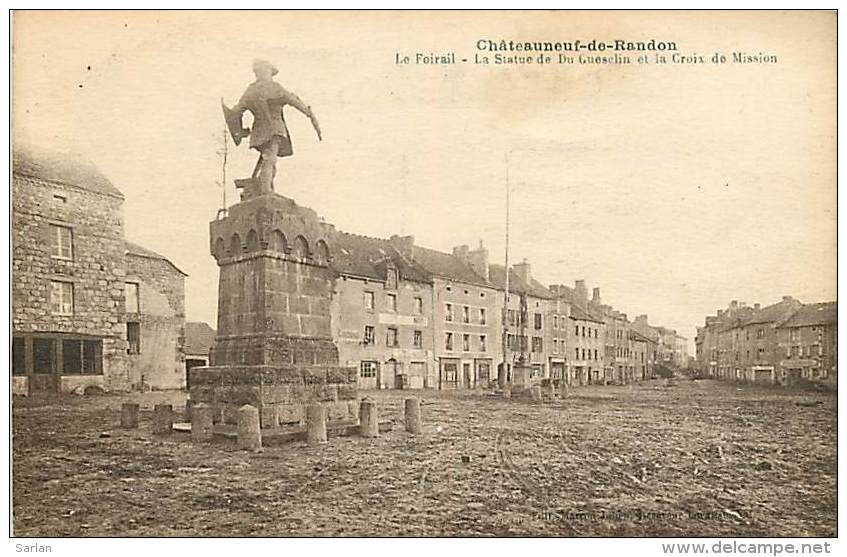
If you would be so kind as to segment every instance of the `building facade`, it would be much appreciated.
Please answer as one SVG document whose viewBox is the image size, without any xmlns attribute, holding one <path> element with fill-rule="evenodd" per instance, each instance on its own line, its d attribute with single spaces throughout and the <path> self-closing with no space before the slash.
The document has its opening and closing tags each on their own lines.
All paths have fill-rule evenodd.
<svg viewBox="0 0 847 557">
<path fill-rule="evenodd" d="M 43 391 L 65 392 L 92 387 L 108 390 L 127 390 L 138 385 L 138 379 L 144 372 L 139 367 L 139 358 L 133 358 L 131 340 L 139 341 L 139 336 L 128 337 L 126 291 L 131 288 L 128 273 L 134 273 L 135 285 L 148 284 L 148 275 L 134 264 L 124 237 L 123 194 L 91 164 L 68 157 L 18 147 L 13 155 L 12 198 L 12 384 L 14 393 L 25 394 Z M 177 342 L 184 304 L 181 284 L 173 284 L 170 294 L 175 319 L 171 324 L 172 350 L 162 355 L 167 381 L 158 382 L 159 377 L 147 384 L 159 388 L 169 388 L 185 380 Z M 142 299 L 135 315 L 137 322 L 148 322 Z M 151 291 L 147 287 L 135 290 L 141 298 Z M 179 273 L 174 282 L 181 283 L 185 276 Z M 140 343 L 148 342 L 140 331 Z"/>
</svg>

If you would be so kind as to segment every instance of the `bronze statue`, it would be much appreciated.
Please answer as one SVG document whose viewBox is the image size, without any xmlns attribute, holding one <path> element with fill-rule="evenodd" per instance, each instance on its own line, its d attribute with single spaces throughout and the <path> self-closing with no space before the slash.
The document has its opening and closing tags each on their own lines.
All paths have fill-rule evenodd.
<svg viewBox="0 0 847 557">
<path fill-rule="evenodd" d="M 250 148 L 258 150 L 260 155 L 250 179 L 235 181 L 237 187 L 243 187 L 252 194 L 260 195 L 273 191 L 273 180 L 276 173 L 276 157 L 284 157 L 293 155 L 292 142 L 284 119 L 283 110 L 284 106 L 289 105 L 295 108 L 309 118 L 320 140 L 322 139 L 320 127 L 312 110 L 298 96 L 284 88 L 272 78 L 279 71 L 272 63 L 256 59 L 253 64 L 253 71 L 257 80 L 250 84 L 237 104 L 230 109 L 221 101 L 225 119 L 229 130 L 236 145 L 245 137 L 250 136 Z M 243 127 L 242 116 L 245 111 L 250 111 L 254 118 L 252 130 Z"/>
</svg>

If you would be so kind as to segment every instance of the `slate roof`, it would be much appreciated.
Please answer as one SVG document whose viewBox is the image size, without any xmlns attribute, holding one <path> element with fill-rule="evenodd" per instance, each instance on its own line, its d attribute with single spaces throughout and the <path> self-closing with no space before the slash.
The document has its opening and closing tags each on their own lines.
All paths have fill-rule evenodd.
<svg viewBox="0 0 847 557">
<path fill-rule="evenodd" d="M 189 276 L 181 270 L 171 261 L 167 257 L 129 241 L 125 241 L 125 254 L 159 260 L 166 262 L 178 272 L 184 276 Z"/>
<path fill-rule="evenodd" d="M 413 263 L 428 274 L 456 281 L 483 286 L 491 286 L 485 279 L 474 271 L 470 266 L 451 254 L 417 246 L 413 247 Z"/>
<path fill-rule="evenodd" d="M 600 323 L 604 323 L 604 321 L 594 316 L 584 308 L 583 308 L 576 304 L 571 304 L 571 313 L 570 318 L 577 320 L 590 321 Z"/>
<path fill-rule="evenodd" d="M 415 264 L 404 259 L 388 240 L 340 232 L 334 241 L 332 266 L 338 273 L 384 281 L 387 276 L 387 269 L 390 262 L 394 265 L 402 279 L 420 282 L 431 283 L 432 279 L 429 273 Z"/>
<path fill-rule="evenodd" d="M 185 322 L 185 335 L 184 352 L 188 355 L 207 355 L 214 344 L 216 335 L 216 331 L 204 322 Z"/>
<path fill-rule="evenodd" d="M 13 150 L 13 173 L 45 181 L 77 187 L 92 192 L 124 199 L 123 195 L 100 171 L 95 165 L 77 155 L 53 153 L 17 144 Z"/>
<path fill-rule="evenodd" d="M 772 323 L 780 321 L 787 317 L 787 311 L 791 306 L 783 300 L 779 302 L 765 307 L 755 312 L 748 318 L 740 323 L 740 326 L 744 326 L 756 324 L 761 324 Z"/>
<path fill-rule="evenodd" d="M 784 328 L 822 325 L 837 324 L 837 302 L 824 302 L 822 303 L 805 304 L 798 310 L 786 321 L 779 326 Z"/>
<path fill-rule="evenodd" d="M 525 294 L 539 298 L 546 299 L 553 299 L 552 293 L 540 283 L 530 277 L 530 283 L 524 282 L 512 268 L 509 274 L 509 289 L 511 293 Z M 503 265 L 489 264 L 489 283 L 495 288 L 501 290 L 505 290 L 505 269 Z"/>
</svg>

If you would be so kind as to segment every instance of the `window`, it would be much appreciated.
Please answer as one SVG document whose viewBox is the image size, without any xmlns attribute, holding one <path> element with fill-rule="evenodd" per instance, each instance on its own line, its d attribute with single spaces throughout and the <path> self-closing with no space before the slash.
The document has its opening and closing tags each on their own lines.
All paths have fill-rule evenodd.
<svg viewBox="0 0 847 557">
<path fill-rule="evenodd" d="M 61 315 L 72 315 L 74 306 L 73 299 L 73 284 L 68 282 L 55 281 L 51 281 L 51 313 Z"/>
<path fill-rule="evenodd" d="M 452 304 L 448 303 L 446 304 L 445 305 L 445 321 L 450 322 L 454 321 L 453 320 L 453 308 Z"/>
<path fill-rule="evenodd" d="M 790 329 L 790 340 L 793 341 L 797 341 L 799 338 L 800 329 L 797 327 L 795 327 Z"/>
<path fill-rule="evenodd" d="M 540 313 L 535 313 L 534 316 L 534 327 L 537 331 L 538 330 L 542 329 L 542 314 Z"/>
<path fill-rule="evenodd" d="M 390 347 L 395 347 L 399 345 L 398 332 L 397 328 L 391 327 L 386 328 L 386 345 Z"/>
<path fill-rule="evenodd" d="M 423 302 L 422 298 L 418 297 L 414 297 L 414 313 L 417 315 L 421 315 L 423 312 Z"/>
<path fill-rule="evenodd" d="M 413 346 L 416 348 L 421 348 L 422 346 L 422 331 L 420 330 L 417 330 L 413 331 Z"/>
<path fill-rule="evenodd" d="M 82 374 L 89 375 L 102 374 L 102 341 L 98 340 L 66 339 L 62 341 L 62 373 L 66 375 Z"/>
<path fill-rule="evenodd" d="M 758 348 L 757 355 L 757 359 L 761 360 L 764 359 L 765 351 L 765 349 L 763 348 Z"/>
<path fill-rule="evenodd" d="M 129 345 L 127 349 L 128 354 L 140 354 L 140 323 L 136 322 L 127 322 L 127 340 Z"/>
<path fill-rule="evenodd" d="M 598 330 L 596 327 L 594 330 L 594 338 L 598 338 Z"/>
<path fill-rule="evenodd" d="M 512 309 L 511 309 L 507 311 L 508 320 L 509 324 L 513 326 L 516 325 L 516 311 Z"/>
<path fill-rule="evenodd" d="M 463 306 L 462 309 L 462 322 L 465 323 L 470 323 L 470 308 L 467 306 Z"/>
<path fill-rule="evenodd" d="M 485 308 L 480 308 L 479 311 L 479 324 L 481 325 L 485 325 L 487 321 L 486 316 L 486 312 Z"/>
<path fill-rule="evenodd" d="M 50 225 L 52 242 L 51 247 L 51 253 L 52 257 L 64 259 L 73 259 L 72 246 L 72 229 L 66 226 Z"/>
<path fill-rule="evenodd" d="M 598 353 L 597 349 L 594 349 L 594 359 L 597 360 L 598 358 Z M 642 355 L 642 360 L 643 358 L 643 353 Z"/>
<path fill-rule="evenodd" d="M 553 317 L 553 329 L 557 329 L 558 327 L 558 317 L 559 316 L 555 315 Z"/>
<path fill-rule="evenodd" d="M 378 368 L 377 362 L 373 361 L 360 361 L 360 378 L 372 378 L 376 377 L 376 373 Z"/>
<path fill-rule="evenodd" d="M 798 357 L 800 354 L 800 347 L 798 346 L 794 346 L 790 347 L 790 352 L 789 357 Z"/>
<path fill-rule="evenodd" d="M 443 363 L 443 381 L 446 383 L 458 383 L 458 365 L 455 363 Z"/>
<path fill-rule="evenodd" d="M 577 325 L 575 325 L 575 335 L 578 336 L 579 336 L 579 326 Z"/>
<path fill-rule="evenodd" d="M 558 354 L 559 347 L 558 340 L 559 339 L 554 338 L 553 341 L 553 353 Z"/>
<path fill-rule="evenodd" d="M 364 307 L 369 310 L 374 310 L 374 293 L 369 291 L 365 291 L 363 295 L 364 297 Z"/>
<path fill-rule="evenodd" d="M 387 288 L 394 290 L 398 289 L 397 288 L 398 280 L 398 273 L 396 269 L 388 269 L 387 276 Z"/>
<path fill-rule="evenodd" d="M 449 332 L 448 332 L 446 333 L 445 334 L 445 350 L 450 351 L 454 350 L 453 349 L 453 333 Z"/>
<path fill-rule="evenodd" d="M 580 359 L 579 356 L 580 355 L 579 348 L 575 348 L 575 359 Z"/>
<path fill-rule="evenodd" d="M 125 302 L 126 312 L 131 313 L 137 313 L 140 311 L 139 294 L 139 283 L 126 282 L 125 285 Z"/>
<path fill-rule="evenodd" d="M 764 332 L 765 332 L 764 328 L 759 328 L 757 331 L 757 339 L 761 339 L 764 338 Z"/>
<path fill-rule="evenodd" d="M 479 338 L 480 352 L 486 352 L 487 350 L 487 339 L 486 335 L 480 335 Z"/>
<path fill-rule="evenodd" d="M 33 338 L 33 370 L 35 374 L 51 374 L 55 372 L 56 351 L 54 339 L 46 338 Z"/>
<path fill-rule="evenodd" d="M 396 312 L 397 310 L 397 295 L 392 293 L 388 293 L 386 297 L 387 308 L 389 311 Z"/>
<path fill-rule="evenodd" d="M 365 326 L 364 331 L 364 337 L 363 341 L 365 345 L 373 345 L 375 341 L 375 334 L 373 326 Z"/>
<path fill-rule="evenodd" d="M 462 339 L 463 351 L 465 352 L 469 352 L 470 350 L 470 335 L 468 334 L 464 334 L 462 335 Z"/>
<path fill-rule="evenodd" d="M 582 335 L 580 336 L 585 337 L 586 335 L 586 330 L 585 326 L 582 326 Z"/>
<path fill-rule="evenodd" d="M 585 351 L 584 347 L 582 350 L 581 348 L 581 355 L 583 360 L 587 359 L 586 358 Z"/>
<path fill-rule="evenodd" d="M 543 339 L 540 337 L 532 337 L 532 352 L 539 353 L 543 351 Z"/>
<path fill-rule="evenodd" d="M 25 338 L 13 337 L 12 346 L 12 375 L 26 375 L 27 371 L 26 369 L 25 346 Z"/>
</svg>

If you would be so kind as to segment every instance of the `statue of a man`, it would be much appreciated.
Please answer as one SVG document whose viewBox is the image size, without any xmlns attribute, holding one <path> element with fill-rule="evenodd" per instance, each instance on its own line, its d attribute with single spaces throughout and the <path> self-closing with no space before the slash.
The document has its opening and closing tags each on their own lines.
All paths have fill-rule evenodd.
<svg viewBox="0 0 847 557">
<path fill-rule="evenodd" d="M 267 193 L 273 190 L 273 180 L 276 173 L 276 157 L 285 157 L 293 154 L 292 142 L 283 116 L 283 107 L 289 105 L 295 108 L 309 118 L 320 140 L 322 139 L 319 124 L 311 109 L 298 96 L 284 88 L 272 78 L 279 71 L 272 63 L 258 59 L 253 62 L 253 71 L 257 80 L 250 84 L 237 104 L 231 109 L 223 106 L 226 121 L 236 145 L 245 137 L 250 136 L 250 148 L 258 150 L 261 154 L 252 178 L 257 194 Z M 243 128 L 242 119 L 244 111 L 251 111 L 254 120 L 252 130 Z"/>
</svg>

